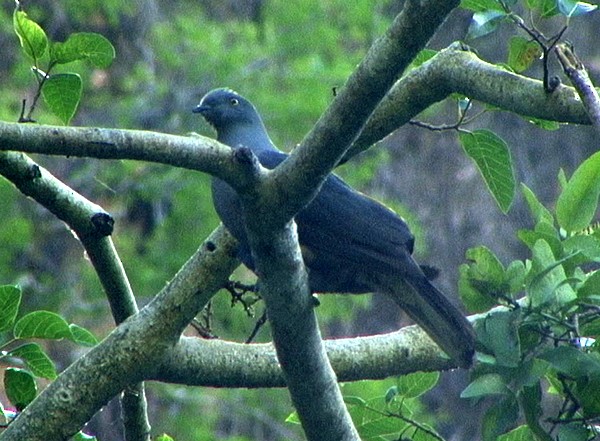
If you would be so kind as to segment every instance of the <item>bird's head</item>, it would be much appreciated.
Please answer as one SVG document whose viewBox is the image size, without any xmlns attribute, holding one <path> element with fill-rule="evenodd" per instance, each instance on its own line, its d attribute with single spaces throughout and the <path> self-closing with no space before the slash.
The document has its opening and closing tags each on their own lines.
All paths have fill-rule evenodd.
<svg viewBox="0 0 600 441">
<path fill-rule="evenodd" d="M 210 91 L 203 97 L 198 105 L 193 110 L 194 113 L 199 113 L 216 129 L 219 134 L 230 129 L 234 129 L 236 126 L 255 125 L 262 127 L 262 121 L 255 107 L 250 102 L 233 90 L 225 88 L 221 88 Z"/>
</svg>

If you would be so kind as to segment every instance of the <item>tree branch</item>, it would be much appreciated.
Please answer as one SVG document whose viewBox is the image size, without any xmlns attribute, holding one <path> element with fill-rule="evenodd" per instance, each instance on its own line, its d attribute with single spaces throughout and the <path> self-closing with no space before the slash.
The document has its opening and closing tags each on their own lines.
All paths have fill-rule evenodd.
<svg viewBox="0 0 600 441">
<path fill-rule="evenodd" d="M 462 94 L 472 99 L 509 111 L 526 116 L 565 123 L 590 124 L 590 120 L 574 88 L 562 85 L 551 93 L 545 93 L 542 81 L 529 78 L 506 70 L 482 60 L 458 42 L 441 51 L 424 64 L 409 72 L 397 82 L 376 109 L 358 138 L 349 150 L 345 160 L 369 147 L 408 122 L 418 114 L 435 103 L 443 100 L 453 93 Z"/>
<path fill-rule="evenodd" d="M 294 150 L 288 159 L 271 172 L 264 174 L 258 185 L 246 191 L 238 191 L 244 204 L 247 234 L 271 325 L 273 340 L 292 400 L 308 440 L 344 440 L 359 439 L 341 395 L 334 372 L 329 363 L 316 321 L 310 291 L 296 232 L 293 216 L 315 196 L 326 178 L 359 133 L 368 117 L 402 71 L 425 45 L 449 12 L 459 4 L 458 0 L 439 0 L 423 1 L 409 0 L 383 37 L 377 40 L 326 111 L 298 148 Z"/>
<path fill-rule="evenodd" d="M 258 344 L 247 344 L 217 340 L 183 337 L 177 346 L 165 353 L 160 366 L 154 377 L 145 379 L 189 385 L 213 387 L 242 388 L 257 388 L 286 387 L 286 383 L 272 343 Z M 422 329 L 415 325 L 406 327 L 394 332 L 380 335 L 329 340 L 324 341 L 328 357 L 339 381 L 345 382 L 372 379 L 381 379 L 396 375 L 402 375 L 418 371 L 438 371 L 456 368 L 455 364 L 433 343 Z"/>
<path fill-rule="evenodd" d="M 130 385 L 155 376 L 162 357 L 177 343 L 182 330 L 219 288 L 224 285 L 237 263 L 234 257 L 237 243 L 221 226 L 211 234 L 166 287 L 145 307 L 118 327 L 98 345 L 72 364 L 33 401 L 24 410 L 8 427 L 2 434 L 2 441 L 61 441 L 73 435 L 89 420 L 94 413 L 125 388 Z"/>
<path fill-rule="evenodd" d="M 380 102 L 344 158 L 347 159 L 369 147 L 408 122 L 426 108 L 446 98 L 453 93 L 463 94 L 474 100 L 489 104 L 504 110 L 532 117 L 565 123 L 592 124 L 574 88 L 562 84 L 551 94 L 544 92 L 541 81 L 510 72 L 480 59 L 476 54 L 464 49 L 458 44 L 453 44 L 416 69 L 410 71 L 398 81 Z M 0 122 L 0 150 L 12 150 L 33 153 L 106 159 L 129 159 L 161 163 L 210 173 L 225 179 L 231 186 L 244 181 L 240 166 L 232 163 L 231 149 L 203 136 L 186 137 L 143 131 L 28 125 Z"/>
<path fill-rule="evenodd" d="M 590 78 L 583 64 L 577 57 L 572 49 L 566 44 L 561 44 L 555 47 L 555 51 L 565 73 L 569 78 L 576 89 L 588 114 L 590 119 L 597 130 L 600 130 L 600 98 L 598 92 L 594 87 Z"/>
<path fill-rule="evenodd" d="M 134 296 L 124 269 L 110 237 L 113 225 L 113 218 L 98 206 L 72 190 L 30 159 L 26 155 L 12 152 L 0 152 L 0 173 L 10 180 L 25 194 L 31 197 L 65 222 L 81 241 L 106 293 L 113 316 L 117 325 L 138 311 Z M 139 383 L 124 392 L 122 400 L 122 407 L 125 423 L 126 440 L 149 440 L 150 431 L 143 383 Z"/>
<path fill-rule="evenodd" d="M 330 105 L 304 139 L 299 147 L 293 151 L 289 159 L 282 164 L 274 174 L 272 185 L 277 188 L 277 193 L 281 203 L 275 206 L 285 205 L 285 209 L 277 209 L 282 220 L 289 219 L 313 198 L 325 178 L 338 163 L 351 144 L 358 136 L 370 115 L 400 75 L 435 33 L 450 12 L 459 4 L 459 0 L 431 0 L 421 1 L 412 0 L 404 2 L 403 9 L 383 36 L 376 41 L 344 85 L 337 93 Z"/>
<path fill-rule="evenodd" d="M 223 145 L 214 140 L 194 134 L 195 136 L 177 136 L 146 131 L 92 128 L 84 127 L 62 127 L 0 122 L 0 151 L 16 151 L 78 157 L 92 157 L 102 159 L 129 159 L 160 163 L 205 172 L 221 178 L 236 188 L 240 187 L 245 188 L 252 186 L 255 180 L 254 171 L 235 159 L 231 148 Z"/>
</svg>

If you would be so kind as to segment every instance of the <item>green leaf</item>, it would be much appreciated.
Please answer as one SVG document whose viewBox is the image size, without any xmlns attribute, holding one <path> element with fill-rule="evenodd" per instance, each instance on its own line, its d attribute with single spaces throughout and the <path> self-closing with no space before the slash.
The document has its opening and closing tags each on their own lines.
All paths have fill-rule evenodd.
<svg viewBox="0 0 600 441">
<path fill-rule="evenodd" d="M 518 333 L 518 326 L 521 320 L 521 313 L 517 310 L 511 310 L 507 311 L 499 311 L 491 313 L 482 319 L 477 321 L 475 327 L 478 340 L 487 350 L 486 352 L 491 353 L 495 358 L 497 365 L 509 367 L 514 367 L 518 366 L 521 356 L 520 340 Z"/>
<path fill-rule="evenodd" d="M 69 338 L 73 341 L 81 345 L 90 347 L 94 346 L 99 342 L 96 338 L 91 332 L 84 328 L 74 324 L 70 324 L 69 327 L 71 331 L 72 336 Z"/>
<path fill-rule="evenodd" d="M 22 359 L 35 376 L 53 380 L 58 376 L 54 365 L 51 359 L 46 354 L 38 344 L 34 343 L 29 343 L 18 347 L 10 351 L 9 355 Z"/>
<path fill-rule="evenodd" d="M 108 39 L 99 34 L 93 33 L 75 33 L 70 35 L 66 41 L 54 43 L 50 48 L 50 60 L 59 64 L 64 64 L 79 60 L 86 60 L 96 67 L 101 68 L 106 68 L 110 66 L 115 57 L 115 49 Z"/>
<path fill-rule="evenodd" d="M 466 253 L 466 259 L 472 262 L 468 265 L 461 265 L 460 269 L 459 290 L 461 296 L 468 310 L 472 312 L 483 312 L 496 304 L 496 300 L 498 295 L 508 294 L 509 288 L 506 277 L 504 267 L 497 257 L 487 247 L 481 246 L 469 249 Z"/>
<path fill-rule="evenodd" d="M 551 225 L 554 223 L 554 219 L 552 215 L 548 209 L 539 201 L 537 197 L 529 187 L 522 183 L 521 188 L 522 193 L 527 203 L 533 218 L 533 219 L 537 225 L 540 221 L 544 221 Z"/>
<path fill-rule="evenodd" d="M 422 49 L 417 55 L 405 70 L 403 74 L 404 75 L 410 71 L 420 66 L 435 56 L 439 52 L 431 49 Z"/>
<path fill-rule="evenodd" d="M 527 270 L 524 263 L 521 261 L 517 260 L 510 263 L 506 270 L 506 277 L 509 288 L 509 293 L 516 293 L 522 291 L 524 286 L 524 282 L 526 278 L 527 274 Z"/>
<path fill-rule="evenodd" d="M 505 398 L 494 402 L 484 415 L 482 423 L 482 437 L 483 441 L 496 441 L 498 436 L 504 432 L 509 428 L 513 427 L 519 416 L 519 408 L 515 397 L 511 394 Z"/>
<path fill-rule="evenodd" d="M 21 46 L 23 47 L 24 51 L 33 61 L 37 65 L 39 59 L 42 58 L 46 51 L 48 44 L 47 36 L 41 27 L 27 16 L 25 12 L 15 9 L 13 16 L 13 26 L 15 31 L 19 38 Z"/>
<path fill-rule="evenodd" d="M 523 425 L 514 429 L 509 432 L 499 436 L 496 441 L 530 441 L 534 439 L 533 434 L 527 425 Z"/>
<path fill-rule="evenodd" d="M 170 436 L 166 434 L 162 434 L 156 438 L 156 441 L 174 441 L 174 439 Z"/>
<path fill-rule="evenodd" d="M 396 435 L 405 430 L 409 424 L 400 419 L 388 417 L 379 417 L 367 421 L 362 424 L 358 424 L 356 428 L 362 440 L 375 439 L 388 435 Z"/>
<path fill-rule="evenodd" d="M 500 287 L 504 283 L 505 277 L 505 271 L 504 267 L 500 261 L 490 249 L 484 246 L 478 246 L 467 250 L 466 255 L 466 259 L 473 262 L 471 268 L 472 272 L 472 276 L 478 280 L 486 281 L 492 284 L 496 287 Z"/>
<path fill-rule="evenodd" d="M 473 398 L 494 395 L 510 395 L 511 393 L 504 380 L 499 374 L 486 374 L 477 378 L 464 389 L 461 394 L 461 398 Z"/>
<path fill-rule="evenodd" d="M 500 4 L 497 0 L 462 0 L 460 6 L 461 8 L 471 10 L 475 12 L 481 12 L 491 10 L 495 10 L 502 11 L 502 8 Z"/>
<path fill-rule="evenodd" d="M 555 348 L 549 349 L 540 354 L 539 358 L 548 361 L 554 369 L 570 378 L 584 378 L 600 374 L 600 355 L 596 353 L 585 353 L 580 350 L 570 346 L 560 346 Z"/>
<path fill-rule="evenodd" d="M 538 44 L 534 41 L 532 41 L 520 36 L 513 36 L 510 41 L 509 45 L 508 64 L 517 74 L 525 71 L 532 65 L 534 61 L 538 60 L 542 54 L 542 50 Z"/>
<path fill-rule="evenodd" d="M 586 297 L 595 296 L 600 293 L 600 271 L 595 271 L 589 274 L 588 275 L 582 286 L 580 286 L 577 292 L 578 299 L 579 298 L 585 299 Z"/>
<path fill-rule="evenodd" d="M 600 239 L 592 235 L 576 235 L 570 237 L 563 241 L 563 246 L 566 253 L 569 254 L 579 253 L 581 257 L 578 260 L 577 264 L 600 261 Z"/>
<path fill-rule="evenodd" d="M 558 10 L 559 8 L 560 13 L 568 17 L 572 17 L 581 15 L 589 13 L 595 11 L 598 7 L 598 5 L 574 0 L 557 0 Z"/>
<path fill-rule="evenodd" d="M 559 129 L 560 127 L 560 123 L 553 121 L 546 120 L 527 116 L 527 117 L 521 116 L 530 123 L 544 130 L 551 131 L 555 131 Z"/>
<path fill-rule="evenodd" d="M 51 75 L 42 87 L 42 94 L 45 101 L 53 113 L 60 118 L 65 125 L 68 125 L 76 111 L 81 97 L 82 89 L 82 81 L 79 74 L 69 73 Z"/>
<path fill-rule="evenodd" d="M 600 414 L 600 395 L 598 391 L 600 387 L 600 372 L 595 372 L 595 374 L 588 377 L 578 379 L 576 385 L 575 394 L 586 418 L 597 418 Z"/>
<path fill-rule="evenodd" d="M 535 439 L 541 441 L 553 441 L 551 436 L 541 427 L 539 420 L 542 415 L 542 410 L 541 405 L 542 399 L 542 395 L 540 383 L 538 381 L 534 386 L 524 387 L 519 395 L 519 399 L 522 407 L 526 422 L 531 430 L 535 435 Z"/>
<path fill-rule="evenodd" d="M 576 170 L 557 200 L 556 209 L 557 220 L 560 226 L 569 232 L 578 231 L 587 227 L 591 222 L 597 209 L 600 192 L 600 152 L 597 152 L 581 164 Z"/>
<path fill-rule="evenodd" d="M 71 338 L 72 334 L 68 324 L 63 318 L 56 314 L 48 311 L 36 311 L 26 315 L 16 322 L 14 329 L 14 334 L 15 338 L 35 338 L 56 339 Z"/>
<path fill-rule="evenodd" d="M 466 153 L 476 164 L 487 186 L 503 213 L 508 212 L 514 198 L 516 185 L 515 183 L 512 162 L 509 150 L 505 142 L 494 133 L 488 130 L 477 130 L 469 133 L 463 132 L 459 134 L 460 141 Z"/>
<path fill-rule="evenodd" d="M 12 326 L 18 313 L 21 299 L 21 292 L 19 288 L 15 286 L 5 285 L 7 286 L 0 286 L 0 332 L 5 331 Z"/>
<path fill-rule="evenodd" d="M 477 38 L 488 34 L 496 30 L 501 21 L 506 17 L 506 13 L 503 11 L 494 9 L 474 13 L 469 26 L 467 34 L 467 40 Z"/>
<path fill-rule="evenodd" d="M 535 276 L 531 282 L 529 288 L 529 296 L 534 307 L 542 306 L 552 302 L 554 305 L 561 306 L 575 299 L 576 295 L 573 289 L 567 282 L 567 278 L 562 263 L 568 259 L 568 257 L 557 261 L 549 244 L 545 240 L 541 239 L 535 243 L 533 249 L 532 272 Z"/>
<path fill-rule="evenodd" d="M 423 394 L 435 386 L 439 379 L 439 372 L 416 372 L 410 374 L 401 376 L 397 378 L 396 382 L 398 393 L 406 398 L 415 398 Z"/>
<path fill-rule="evenodd" d="M 578 422 L 563 424 L 559 425 L 558 436 L 557 440 L 564 441 L 585 441 L 593 439 L 588 428 L 586 428 L 583 424 Z"/>
<path fill-rule="evenodd" d="M 37 386 L 33 377 L 32 374 L 24 370 L 15 368 L 7 368 L 4 373 L 4 386 L 5 392 L 10 402 L 16 407 L 18 411 L 22 411 L 35 397 L 37 393 Z"/>
<path fill-rule="evenodd" d="M 491 296 L 486 291 L 482 292 L 481 289 L 486 289 L 479 283 L 473 279 L 470 266 L 466 264 L 462 264 L 459 268 L 459 282 L 458 284 L 459 294 L 467 310 L 472 313 L 484 312 L 497 304 L 496 299 Z"/>
<path fill-rule="evenodd" d="M 286 423 L 299 424 L 301 424 L 301 422 L 297 413 L 297 412 L 293 411 L 295 412 L 290 413 L 286 419 L 285 420 Z"/>
</svg>

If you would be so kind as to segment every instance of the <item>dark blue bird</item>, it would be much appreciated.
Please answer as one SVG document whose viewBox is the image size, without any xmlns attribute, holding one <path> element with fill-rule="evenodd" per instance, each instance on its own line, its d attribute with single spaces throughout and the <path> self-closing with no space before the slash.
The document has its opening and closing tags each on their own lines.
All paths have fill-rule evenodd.
<svg viewBox="0 0 600 441">
<path fill-rule="evenodd" d="M 353 189 L 335 175 L 330 175 L 313 201 L 295 216 L 299 240 L 312 291 L 318 293 L 355 293 L 380 292 L 389 295 L 461 367 L 471 366 L 474 350 L 474 333 L 470 324 L 459 310 L 436 288 L 431 284 L 423 270 L 412 257 L 414 238 L 405 222 L 390 209 Z M 244 146 L 250 148 L 264 167 L 273 169 L 288 157 L 274 146 L 256 109 L 249 101 L 230 89 L 216 89 L 205 95 L 193 112 L 201 114 L 216 130 L 218 141 L 233 148 Z M 253 271 L 254 263 L 248 243 L 240 200 L 236 192 L 224 181 L 214 178 L 212 185 L 213 199 L 216 210 L 225 226 L 240 243 L 239 259 Z"/>
</svg>

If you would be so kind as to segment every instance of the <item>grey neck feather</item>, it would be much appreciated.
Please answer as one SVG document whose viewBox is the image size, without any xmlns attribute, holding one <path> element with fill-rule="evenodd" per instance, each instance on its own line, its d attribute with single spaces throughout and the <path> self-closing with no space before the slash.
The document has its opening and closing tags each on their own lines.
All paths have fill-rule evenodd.
<svg viewBox="0 0 600 441">
<path fill-rule="evenodd" d="M 241 146 L 249 147 L 252 151 L 256 153 L 267 150 L 277 150 L 267 133 L 264 125 L 261 120 L 259 124 L 255 123 L 251 124 L 239 123 L 230 125 L 226 128 L 218 131 L 217 141 L 235 148 Z"/>
</svg>

